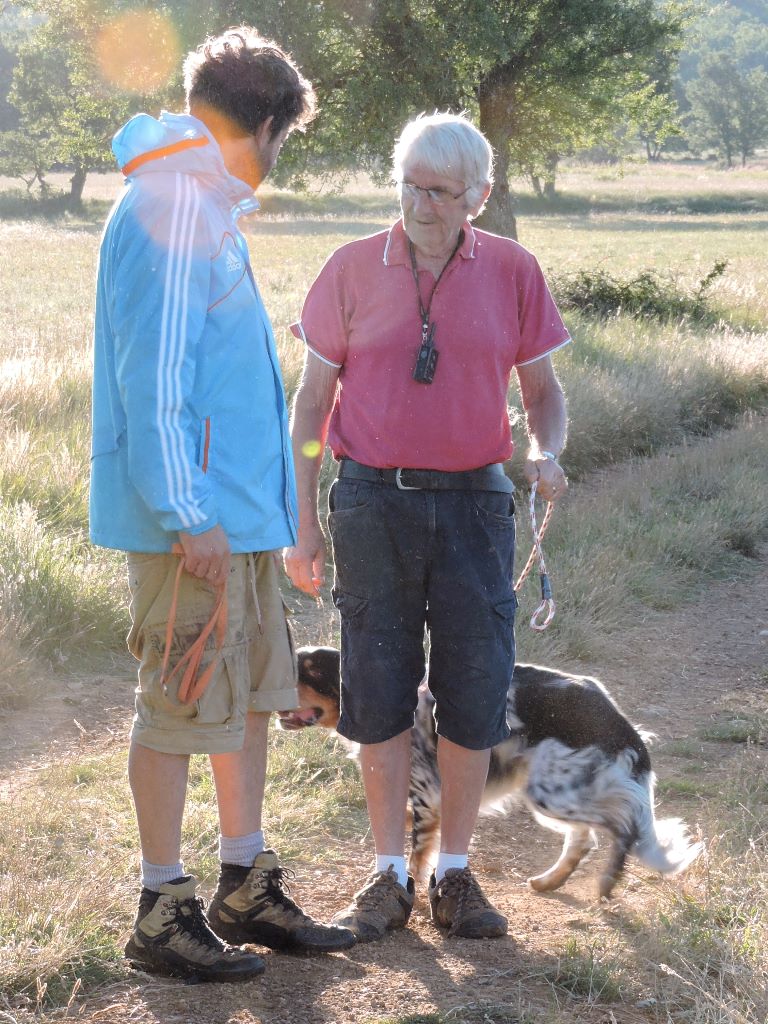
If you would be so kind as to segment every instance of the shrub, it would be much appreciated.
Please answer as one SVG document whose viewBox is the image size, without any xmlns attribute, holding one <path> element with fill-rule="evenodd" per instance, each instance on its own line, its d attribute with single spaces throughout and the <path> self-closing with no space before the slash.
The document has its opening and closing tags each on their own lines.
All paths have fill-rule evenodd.
<svg viewBox="0 0 768 1024">
<path fill-rule="evenodd" d="M 630 279 L 619 279 L 602 270 L 583 270 L 553 279 L 553 288 L 562 309 L 578 309 L 591 316 L 604 317 L 622 313 L 640 317 L 652 317 L 661 320 L 685 319 L 701 323 L 714 323 L 718 318 L 709 306 L 707 294 L 713 282 L 725 272 L 727 261 L 719 260 L 691 293 L 684 291 L 673 278 L 661 275 L 652 270 L 644 271 Z"/>
</svg>

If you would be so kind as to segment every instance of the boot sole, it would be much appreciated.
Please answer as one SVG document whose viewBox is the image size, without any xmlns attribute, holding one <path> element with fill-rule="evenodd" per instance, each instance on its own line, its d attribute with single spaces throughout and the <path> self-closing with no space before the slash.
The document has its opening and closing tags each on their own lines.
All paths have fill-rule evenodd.
<svg viewBox="0 0 768 1024">
<path fill-rule="evenodd" d="M 351 948 L 357 943 L 358 939 L 351 932 L 351 940 L 346 940 L 340 944 L 337 940 L 332 943 L 309 944 L 293 939 L 288 933 L 284 936 L 259 934 L 233 924 L 219 921 L 215 919 L 209 919 L 210 926 L 220 938 L 232 945 L 254 944 L 264 946 L 276 951 L 308 954 L 341 952 Z"/>
<path fill-rule="evenodd" d="M 209 983 L 240 983 L 249 981 L 262 975 L 266 969 L 266 965 L 242 974 L 236 975 L 213 972 L 202 973 L 195 969 L 185 969 L 164 964 L 150 963 L 128 959 L 128 964 L 131 969 L 155 976 L 166 977 L 183 981 L 190 985 Z"/>
<path fill-rule="evenodd" d="M 135 949 L 126 948 L 125 953 L 126 960 L 132 969 L 152 975 L 180 979 L 191 985 L 210 982 L 219 983 L 239 983 L 249 981 L 263 974 L 266 969 L 266 962 L 257 957 L 258 962 L 249 969 L 240 973 L 221 972 L 216 970 L 190 965 L 174 964 L 154 959 L 144 959 L 137 956 Z"/>
</svg>

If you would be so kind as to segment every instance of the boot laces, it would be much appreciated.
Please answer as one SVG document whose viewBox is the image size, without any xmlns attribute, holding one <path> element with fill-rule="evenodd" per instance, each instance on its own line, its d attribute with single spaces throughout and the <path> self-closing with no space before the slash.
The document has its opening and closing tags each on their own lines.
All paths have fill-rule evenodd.
<svg viewBox="0 0 768 1024">
<path fill-rule="evenodd" d="M 289 869 L 278 866 L 264 873 L 267 882 L 266 895 L 272 902 L 279 904 L 289 912 L 304 921 L 311 921 L 302 911 L 289 895 L 290 891 L 289 880 L 295 879 L 295 872 Z"/>
<path fill-rule="evenodd" d="M 451 928 L 448 934 L 453 934 L 460 924 L 465 914 L 478 910 L 484 910 L 489 908 L 490 904 L 468 867 L 455 874 L 445 876 L 440 884 L 441 888 L 440 895 L 447 898 L 456 898 L 456 907 Z"/>
<path fill-rule="evenodd" d="M 355 899 L 359 908 L 365 910 L 379 910 L 382 904 L 390 897 L 393 883 L 391 872 L 380 872 L 373 880 L 356 895 Z"/>
<path fill-rule="evenodd" d="M 202 898 L 196 896 L 177 902 L 177 908 L 175 924 L 178 930 L 186 932 L 193 940 L 206 947 L 220 951 L 224 950 L 225 945 L 211 930 L 204 913 L 205 903 Z"/>
</svg>

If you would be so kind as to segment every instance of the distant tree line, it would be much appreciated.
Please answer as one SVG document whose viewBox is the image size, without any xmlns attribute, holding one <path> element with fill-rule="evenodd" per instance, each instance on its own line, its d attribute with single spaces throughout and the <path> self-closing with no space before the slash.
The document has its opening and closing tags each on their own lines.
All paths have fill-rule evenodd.
<svg viewBox="0 0 768 1024">
<path fill-rule="evenodd" d="M 114 130 L 134 112 L 180 104 L 179 56 L 206 35 L 233 24 L 250 22 L 291 50 L 319 91 L 323 113 L 304 138 L 293 139 L 279 170 L 281 182 L 301 185 L 308 177 L 364 170 L 385 178 L 395 131 L 408 117 L 423 110 L 464 109 L 476 118 L 497 153 L 497 184 L 485 216 L 485 226 L 514 236 L 515 222 L 508 178 L 525 174 L 541 197 L 553 196 L 559 160 L 584 151 L 613 156 L 642 147 L 650 161 L 682 147 L 697 154 L 715 150 L 727 166 L 746 161 L 768 138 L 768 0 L 704 4 L 683 0 L 444 0 L 169 0 L 143 8 L 124 0 L 22 0 L 0 4 L 0 173 L 19 177 L 46 192 L 48 171 L 57 166 L 72 170 L 70 202 L 78 204 L 88 170 L 114 166 L 109 147 Z M 135 17 L 143 18 L 137 41 Z"/>
</svg>

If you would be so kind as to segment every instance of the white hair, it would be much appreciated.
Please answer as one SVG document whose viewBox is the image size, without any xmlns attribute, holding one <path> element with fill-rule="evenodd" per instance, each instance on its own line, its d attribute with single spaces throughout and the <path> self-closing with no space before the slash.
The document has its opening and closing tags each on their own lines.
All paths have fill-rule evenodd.
<svg viewBox="0 0 768 1024">
<path fill-rule="evenodd" d="M 432 115 L 421 114 L 405 126 L 394 147 L 394 178 L 399 182 L 403 180 L 405 166 L 417 164 L 436 174 L 464 182 L 468 189 L 465 197 L 467 205 L 471 207 L 482 201 L 485 188 L 493 185 L 493 151 L 487 139 L 465 116 L 448 113 L 436 113 Z"/>
</svg>

